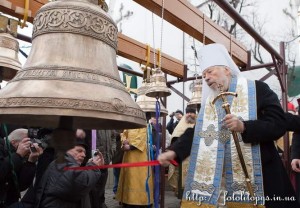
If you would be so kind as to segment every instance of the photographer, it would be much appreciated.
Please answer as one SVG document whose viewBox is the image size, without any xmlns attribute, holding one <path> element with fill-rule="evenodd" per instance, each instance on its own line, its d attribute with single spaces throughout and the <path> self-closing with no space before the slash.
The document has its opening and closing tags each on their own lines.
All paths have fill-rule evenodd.
<svg viewBox="0 0 300 208">
<path fill-rule="evenodd" d="M 7 139 L 0 138 L 0 208 L 6 207 L 18 201 L 20 197 L 20 191 L 24 191 L 29 187 L 33 180 L 35 174 L 36 166 L 35 162 L 37 161 L 39 155 L 43 153 L 43 151 L 37 144 L 33 144 L 28 137 L 28 129 L 16 129 L 10 133 Z M 30 152 L 31 148 L 36 148 L 36 152 Z"/>
<path fill-rule="evenodd" d="M 51 163 L 50 164 L 44 174 L 38 186 L 36 197 L 36 207 L 80 207 L 84 208 L 86 207 L 90 207 L 89 193 L 99 179 L 100 179 L 101 173 L 99 169 L 91 170 L 80 171 L 74 170 L 68 170 L 64 171 L 64 167 L 79 167 L 83 162 L 86 156 L 86 150 L 88 147 L 82 139 L 77 139 L 74 147 L 66 152 L 65 157 L 65 161 L 63 162 L 56 160 Z M 100 152 L 98 155 L 89 160 L 86 166 L 103 165 L 104 161 L 103 157 Z"/>
<path fill-rule="evenodd" d="M 166 127 L 169 133 L 172 134 L 175 128 L 181 119 L 183 115 L 183 112 L 180 110 L 176 110 L 176 111 L 170 114 L 169 117 L 170 115 L 170 120 L 167 125 L 167 127 Z M 175 116 L 177 120 L 175 121 L 177 122 L 174 122 L 174 118 L 173 117 Z"/>
<path fill-rule="evenodd" d="M 33 208 L 36 201 L 36 191 L 37 187 L 45 172 L 48 166 L 55 158 L 55 150 L 51 145 L 52 129 L 42 128 L 32 128 L 28 130 L 28 134 L 30 137 L 32 141 L 37 141 L 39 144 L 43 149 L 43 153 L 38 159 L 36 169 L 35 179 L 22 198 L 20 203 L 20 207 L 25 208 Z"/>
</svg>

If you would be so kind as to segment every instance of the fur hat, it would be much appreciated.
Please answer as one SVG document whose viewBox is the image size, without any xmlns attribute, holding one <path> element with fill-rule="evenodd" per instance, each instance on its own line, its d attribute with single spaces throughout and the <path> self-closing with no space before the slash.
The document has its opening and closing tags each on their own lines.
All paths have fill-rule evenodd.
<svg viewBox="0 0 300 208">
<path fill-rule="evenodd" d="M 187 112 L 185 113 L 192 113 L 196 114 L 196 109 L 192 107 L 187 106 L 185 111 Z"/>
<path fill-rule="evenodd" d="M 179 114 L 183 115 L 183 112 L 181 110 L 177 109 L 175 112 L 175 113 L 179 113 Z"/>
<path fill-rule="evenodd" d="M 88 150 L 88 146 L 85 142 L 85 140 L 80 138 L 76 138 L 75 145 L 73 146 L 80 146 L 84 147 L 87 152 Z"/>
</svg>

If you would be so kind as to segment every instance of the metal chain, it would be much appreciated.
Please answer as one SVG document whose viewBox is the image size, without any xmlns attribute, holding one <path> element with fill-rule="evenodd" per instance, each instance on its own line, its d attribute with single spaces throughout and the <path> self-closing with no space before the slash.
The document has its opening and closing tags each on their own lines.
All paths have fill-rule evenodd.
<svg viewBox="0 0 300 208">
<path fill-rule="evenodd" d="M 162 50 L 163 34 L 163 29 L 164 13 L 164 0 L 162 0 L 162 6 L 161 21 L 161 32 L 160 36 L 161 34 L 160 43 L 160 55 L 159 59 L 160 57 L 160 61 L 159 65 L 161 65 L 157 67 L 159 67 L 159 70 L 161 70 L 162 56 Z"/>
<path fill-rule="evenodd" d="M 203 13 L 203 45 L 205 45 L 205 25 L 206 19 L 205 21 L 205 16 Z"/>
<path fill-rule="evenodd" d="M 196 80 L 197 82 L 198 73 L 196 65 L 196 49 L 195 44 L 195 40 L 193 37 L 193 41 L 194 55 L 194 60 L 195 72 Z"/>
<path fill-rule="evenodd" d="M 232 59 L 232 35 L 230 33 L 230 55 Z"/>
<path fill-rule="evenodd" d="M 156 57 L 155 42 L 155 37 L 154 22 L 154 13 L 152 13 L 152 23 L 153 37 L 153 58 L 154 56 L 153 66 L 154 70 L 156 67 Z"/>
</svg>

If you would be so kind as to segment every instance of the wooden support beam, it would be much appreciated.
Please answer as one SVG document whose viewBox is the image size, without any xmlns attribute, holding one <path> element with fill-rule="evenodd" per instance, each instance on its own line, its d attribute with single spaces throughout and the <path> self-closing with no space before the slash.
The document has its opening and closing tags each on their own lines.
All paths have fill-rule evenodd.
<svg viewBox="0 0 300 208">
<path fill-rule="evenodd" d="M 146 45 L 126 36 L 120 33 L 119 32 L 118 39 L 118 55 L 129 59 L 142 64 L 146 64 L 146 51 L 147 46 Z M 184 65 L 182 61 L 175 59 L 170 56 L 166 54 L 162 53 L 162 60 L 161 65 L 162 63 L 161 69 L 166 73 L 175 76 L 179 78 L 183 78 L 184 76 Z M 153 65 L 154 55 L 153 51 L 155 50 L 151 47 L 150 58 L 150 62 L 151 68 Z"/>
<path fill-rule="evenodd" d="M 118 35 L 118 55 L 124 57 L 141 64 L 146 64 L 146 50 L 147 46 L 144 44 L 124 35 L 120 33 Z M 161 60 L 162 65 L 161 67 L 162 71 L 168 74 L 175 76 L 179 78 L 184 78 L 184 66 L 183 62 L 170 56 L 166 54 L 162 53 L 162 62 Z M 1 0 L 0 1 L 0 11 L 4 11 L 3 12 L 19 18 L 23 17 L 15 13 L 15 8 L 18 7 L 24 6 L 24 2 L 17 0 L 4 0 L 12 3 L 12 7 L 11 9 L 1 6 Z M 36 14 L 38 9 L 43 5 L 49 1 L 47 0 L 30 0 L 30 9 L 34 18 Z M 153 54 L 154 49 L 151 48 L 150 66 L 153 67 L 153 63 L 154 57 L 153 59 L 154 52 Z M 33 21 L 33 18 L 29 18 L 28 21 L 31 22 Z M 20 34 L 18 37 L 20 38 Z"/>
<path fill-rule="evenodd" d="M 0 0 L 0 11 L 6 14 L 16 17 L 20 19 L 23 19 L 23 15 L 16 12 L 17 8 L 19 10 L 24 8 L 25 6 L 24 0 Z M 28 20 L 29 22 L 33 22 L 33 18 L 40 7 L 50 1 L 47 0 L 30 0 L 29 3 L 29 9 L 31 12 L 31 16 L 28 16 Z M 9 3 L 11 4 L 6 4 Z"/>
<path fill-rule="evenodd" d="M 164 19 L 172 24 L 181 30 L 195 38 L 201 42 L 203 42 L 203 33 L 205 37 L 205 44 L 212 43 L 219 43 L 223 44 L 232 55 L 236 63 L 241 67 L 245 67 L 247 63 L 247 49 L 239 42 L 235 39 L 225 30 L 203 14 L 201 11 L 196 8 L 186 0 L 179 0 L 173 1 L 164 1 Z M 162 4 L 162 0 L 133 0 L 142 6 L 153 12 L 159 16 L 161 16 Z"/>
</svg>

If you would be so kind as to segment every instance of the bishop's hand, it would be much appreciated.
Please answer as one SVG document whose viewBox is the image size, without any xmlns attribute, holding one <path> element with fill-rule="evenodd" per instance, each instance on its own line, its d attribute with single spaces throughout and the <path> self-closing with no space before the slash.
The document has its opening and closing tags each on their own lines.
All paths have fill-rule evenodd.
<svg viewBox="0 0 300 208">
<path fill-rule="evenodd" d="M 224 126 L 230 130 L 231 131 L 243 133 L 245 129 L 245 126 L 243 121 L 235 115 L 233 114 L 227 114 L 223 119 L 222 121 L 224 122 Z"/>
</svg>

